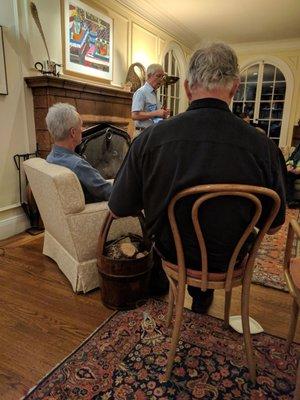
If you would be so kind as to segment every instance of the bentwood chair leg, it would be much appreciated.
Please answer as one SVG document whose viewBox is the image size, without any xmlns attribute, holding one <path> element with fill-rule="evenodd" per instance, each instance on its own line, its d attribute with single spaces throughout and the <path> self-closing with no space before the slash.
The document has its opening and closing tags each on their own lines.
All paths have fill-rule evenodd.
<svg viewBox="0 0 300 400">
<path fill-rule="evenodd" d="M 230 313 L 231 301 L 232 289 L 229 290 L 231 291 L 225 291 L 225 301 L 224 318 L 224 324 L 227 329 L 229 326 L 229 319 Z"/>
<path fill-rule="evenodd" d="M 172 316 L 173 314 L 174 302 L 176 295 L 176 289 L 175 284 L 173 280 L 167 276 L 169 281 L 169 285 L 168 302 L 168 309 L 166 319 L 166 327 L 169 327 L 171 322 Z"/>
<path fill-rule="evenodd" d="M 182 319 L 184 302 L 185 292 L 185 285 L 182 285 L 178 287 L 178 288 L 175 311 L 175 319 L 172 336 L 171 343 L 171 347 L 168 356 L 168 360 L 166 370 L 166 374 L 165 376 L 166 380 L 169 380 L 171 373 L 175 356 L 176 350 L 180 335 Z"/>
<path fill-rule="evenodd" d="M 292 310 L 290 320 L 290 322 L 288 334 L 286 344 L 286 350 L 288 350 L 290 346 L 293 341 L 297 324 L 298 315 L 299 311 L 299 307 L 295 299 L 293 297 Z"/>
<path fill-rule="evenodd" d="M 241 305 L 242 323 L 244 340 L 246 352 L 247 362 L 251 380 L 254 385 L 256 382 L 256 365 L 253 353 L 252 339 L 250 334 L 249 311 L 249 300 L 250 284 L 243 286 L 242 291 L 242 301 Z"/>
<path fill-rule="evenodd" d="M 296 386 L 295 388 L 293 400 L 300 400 L 300 352 L 298 355 L 298 366 L 296 376 Z"/>
</svg>

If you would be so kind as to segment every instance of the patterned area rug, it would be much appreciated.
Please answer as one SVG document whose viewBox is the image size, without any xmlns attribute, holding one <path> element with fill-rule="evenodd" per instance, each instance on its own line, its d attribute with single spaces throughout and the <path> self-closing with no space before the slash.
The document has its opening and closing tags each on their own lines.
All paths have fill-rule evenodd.
<svg viewBox="0 0 300 400">
<path fill-rule="evenodd" d="M 252 282 L 265 286 L 271 287 L 282 290 L 287 291 L 287 289 L 283 274 L 283 265 L 284 255 L 289 219 L 293 218 L 299 220 L 299 209 L 287 209 L 285 224 L 282 227 L 275 235 L 266 235 L 259 250 L 256 260 L 256 264 L 253 275 Z M 294 245 L 294 256 L 296 253 L 296 242 Z"/>
<path fill-rule="evenodd" d="M 104 323 L 76 350 L 37 385 L 24 399 L 80 400 L 157 400 L 184 400 L 188 399 L 223 400 L 235 399 L 252 400 L 291 400 L 294 388 L 296 364 L 294 345 L 287 355 L 284 349 L 284 340 L 263 333 L 253 336 L 258 367 L 257 385 L 252 385 L 248 380 L 248 372 L 242 342 L 242 336 L 235 332 L 223 329 L 221 320 L 208 316 L 202 316 L 185 309 L 181 338 L 170 381 L 166 383 L 163 378 L 169 345 L 168 334 L 164 326 L 164 317 L 166 313 L 166 303 L 151 299 L 147 304 L 135 310 L 117 313 Z"/>
</svg>

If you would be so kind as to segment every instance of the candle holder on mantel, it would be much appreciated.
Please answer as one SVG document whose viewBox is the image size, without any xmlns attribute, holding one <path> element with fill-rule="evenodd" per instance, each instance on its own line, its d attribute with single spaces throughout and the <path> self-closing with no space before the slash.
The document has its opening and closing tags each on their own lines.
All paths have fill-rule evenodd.
<svg viewBox="0 0 300 400">
<path fill-rule="evenodd" d="M 36 62 L 34 66 L 35 66 L 35 69 L 42 73 L 44 75 L 52 75 L 58 77 L 59 77 L 60 73 L 59 68 L 63 65 L 55 63 L 54 61 L 46 60 L 47 61 L 40 62 Z"/>
</svg>

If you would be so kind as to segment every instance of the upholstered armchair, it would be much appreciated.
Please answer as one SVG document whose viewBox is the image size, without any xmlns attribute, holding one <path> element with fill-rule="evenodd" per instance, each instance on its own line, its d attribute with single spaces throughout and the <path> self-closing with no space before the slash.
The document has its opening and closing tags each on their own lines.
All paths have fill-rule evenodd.
<svg viewBox="0 0 300 400">
<path fill-rule="evenodd" d="M 86 292 L 99 286 L 99 282 L 97 266 L 97 247 L 100 228 L 107 211 L 107 202 L 101 202 L 90 204 L 85 204 L 84 194 L 77 176 L 67 168 L 49 163 L 40 158 L 33 158 L 24 162 L 24 168 L 32 191 L 45 226 L 43 253 L 53 259 L 72 285 L 74 292 Z M 128 217 L 116 220 L 110 230 L 108 240 L 129 232 L 140 234 L 140 226 L 137 218 Z"/>
</svg>

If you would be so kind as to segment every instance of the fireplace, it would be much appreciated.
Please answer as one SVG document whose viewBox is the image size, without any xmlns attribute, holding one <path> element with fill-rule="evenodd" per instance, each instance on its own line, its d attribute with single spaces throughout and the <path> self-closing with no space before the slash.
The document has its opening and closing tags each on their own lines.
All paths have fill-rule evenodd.
<svg viewBox="0 0 300 400">
<path fill-rule="evenodd" d="M 126 155 L 130 145 L 131 140 L 127 132 L 121 129 L 107 123 L 101 123 L 83 131 L 81 144 L 78 145 L 75 150 L 79 155 L 83 157 L 95 168 L 99 171 L 103 178 L 108 179 L 114 179 Z"/>
<path fill-rule="evenodd" d="M 46 126 L 45 119 L 49 107 L 58 102 L 66 102 L 74 105 L 81 116 L 85 128 L 102 123 L 108 123 L 124 130 L 132 137 L 133 131 L 133 123 L 131 119 L 131 113 L 132 93 L 111 87 L 86 83 L 64 78 L 44 75 L 24 78 L 27 85 L 31 88 L 33 95 L 35 125 L 37 146 L 41 157 L 45 158 L 51 150 L 52 140 Z"/>
</svg>

